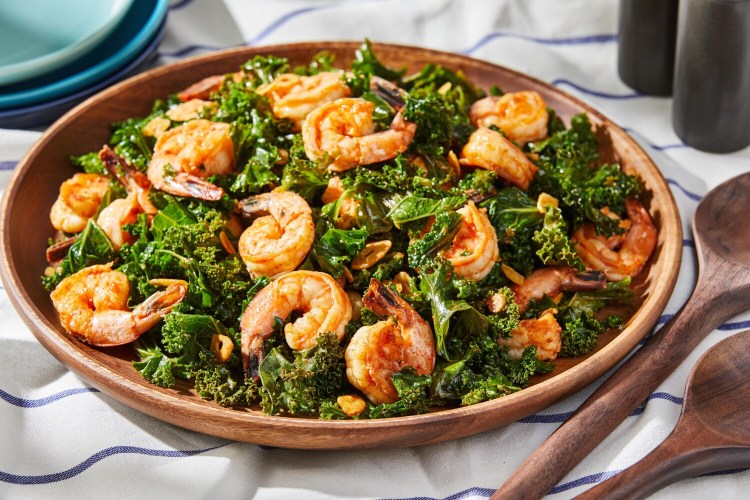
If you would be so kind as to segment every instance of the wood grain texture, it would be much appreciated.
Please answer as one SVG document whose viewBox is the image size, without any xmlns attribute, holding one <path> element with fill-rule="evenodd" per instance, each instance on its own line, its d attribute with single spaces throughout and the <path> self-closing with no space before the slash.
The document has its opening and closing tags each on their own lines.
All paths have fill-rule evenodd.
<svg viewBox="0 0 750 500">
<path fill-rule="evenodd" d="M 698 360 L 687 381 L 687 388 L 682 413 L 672 433 L 656 448 L 644 458 L 615 476 L 578 496 L 580 500 L 606 498 L 610 500 L 644 497 L 679 480 L 707 473 L 750 466 L 750 379 L 747 375 L 750 371 L 750 329 L 725 339 L 711 348 Z"/>
<path fill-rule="evenodd" d="M 45 266 L 44 251 L 51 231 L 46 218 L 61 182 L 74 173 L 68 157 L 99 149 L 109 136 L 109 122 L 149 113 L 153 101 L 183 88 L 200 78 L 234 71 L 255 54 L 273 54 L 288 58 L 293 65 L 307 63 L 314 54 L 324 49 L 336 55 L 338 65 L 348 66 L 359 42 L 320 42 L 252 48 L 241 48 L 189 59 L 142 74 L 108 89 L 78 106 L 53 125 L 20 163 L 7 190 L 0 215 L 2 221 L 0 273 L 14 305 L 41 343 L 61 362 L 103 392 L 143 412 L 179 426 L 225 438 L 268 445 L 293 448 L 328 449 L 411 446 L 459 438 L 502 426 L 538 411 L 590 384 L 623 358 L 653 326 L 669 299 L 677 277 L 682 251 L 681 225 L 677 208 L 664 178 L 650 159 L 624 131 L 589 106 L 547 84 L 511 70 L 463 56 L 419 48 L 374 44 L 375 53 L 388 65 L 417 70 L 427 63 L 435 63 L 464 72 L 469 79 L 486 89 L 495 84 L 508 91 L 527 89 L 537 90 L 566 122 L 575 113 L 586 111 L 604 142 L 602 153 L 605 159 L 620 161 L 626 170 L 640 174 L 650 196 L 647 204 L 659 230 L 658 246 L 649 264 L 634 285 L 637 298 L 624 331 L 602 334 L 596 351 L 584 357 L 558 360 L 554 374 L 534 379 L 534 385 L 515 394 L 473 406 L 443 410 L 421 415 L 372 421 L 326 421 L 265 415 L 255 409 L 228 409 L 200 399 L 186 382 L 167 390 L 147 383 L 130 365 L 135 356 L 131 346 L 101 350 L 70 339 L 61 328 L 47 293 L 42 289 L 39 278 Z"/>
<path fill-rule="evenodd" d="M 607 436 L 672 373 L 705 336 L 730 317 L 750 308 L 750 253 L 747 249 L 750 242 L 750 232 L 741 227 L 743 217 L 750 209 L 750 199 L 743 194 L 750 190 L 750 173 L 733 179 L 717 187 L 702 200 L 694 213 L 693 226 L 699 263 L 699 277 L 692 296 L 675 317 L 654 336 L 597 389 L 566 422 L 551 435 L 513 474 L 495 493 L 493 499 L 540 498 L 554 486 Z"/>
</svg>

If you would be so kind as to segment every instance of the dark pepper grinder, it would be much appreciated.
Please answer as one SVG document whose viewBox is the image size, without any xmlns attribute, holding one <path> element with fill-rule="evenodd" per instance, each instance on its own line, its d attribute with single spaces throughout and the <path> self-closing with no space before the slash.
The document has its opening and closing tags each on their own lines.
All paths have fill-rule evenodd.
<svg viewBox="0 0 750 500">
<path fill-rule="evenodd" d="M 738 150 L 750 145 L 750 0 L 683 0 L 680 7 L 674 87 L 673 126 L 678 136 L 687 144 L 697 149 L 710 152 L 725 153 Z"/>
<path fill-rule="evenodd" d="M 669 96 L 672 92 L 672 87 L 678 7 L 678 0 L 620 0 L 618 46 L 618 73 L 625 84 L 637 91 L 648 95 Z"/>
</svg>

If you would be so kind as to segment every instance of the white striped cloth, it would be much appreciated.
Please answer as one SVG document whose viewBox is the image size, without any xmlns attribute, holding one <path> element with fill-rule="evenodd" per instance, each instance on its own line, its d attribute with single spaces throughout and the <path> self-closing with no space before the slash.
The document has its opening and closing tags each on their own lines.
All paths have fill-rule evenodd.
<svg viewBox="0 0 750 500">
<path fill-rule="evenodd" d="M 486 498 L 587 396 L 598 383 L 537 414 L 496 430 L 442 444 L 394 450 L 323 452 L 268 449 L 194 433 L 151 418 L 105 396 L 69 372 L 38 344 L 11 306 L 4 288 L 0 288 L 0 498 L 9 498 L 259 498 L 456 498 Z M 345 1 L 311 0 L 184 0 L 172 3 L 165 35 L 156 65 L 232 46 L 316 40 L 363 40 L 416 45 L 466 54 L 520 70 L 584 99 L 634 135 L 661 168 L 675 195 L 684 223 L 684 258 L 675 292 L 659 324 L 674 314 L 690 295 L 697 271 L 689 219 L 703 194 L 718 183 L 750 169 L 750 148 L 727 156 L 702 153 L 682 144 L 671 128 L 671 99 L 642 96 L 623 85 L 616 73 L 618 0 L 485 0 L 481 1 L 379 0 Z M 742 314 L 715 330 L 642 406 L 549 493 L 549 499 L 571 498 L 643 457 L 669 434 L 679 416 L 686 379 L 697 358 L 717 341 L 750 327 L 750 314 Z M 653 498 L 744 498 L 750 489 L 750 471 L 730 471 L 691 479 L 661 490 Z M 15 166 L 40 133 L 28 131 L 0 130 L 0 190 L 6 186 Z"/>
</svg>

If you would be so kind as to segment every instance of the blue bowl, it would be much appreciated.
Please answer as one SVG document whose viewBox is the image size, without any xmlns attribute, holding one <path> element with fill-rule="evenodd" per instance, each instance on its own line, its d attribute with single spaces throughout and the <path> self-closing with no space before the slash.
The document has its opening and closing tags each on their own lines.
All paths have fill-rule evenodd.
<svg viewBox="0 0 750 500">
<path fill-rule="evenodd" d="M 166 30 L 166 19 L 157 28 L 156 32 L 139 54 L 114 73 L 91 86 L 69 95 L 41 103 L 7 110 L 0 110 L 0 128 L 31 128 L 50 124 L 75 105 L 99 91 L 116 83 L 121 80 L 138 72 L 143 69 L 155 54 L 157 48 Z"/>
<path fill-rule="evenodd" d="M 69 96 L 95 84 L 110 75 L 120 70 L 145 50 L 164 22 L 169 4 L 169 0 L 136 0 L 132 5 L 117 28 L 108 36 L 90 53 L 67 66 L 46 75 L 17 84 L 0 86 L 0 110 L 12 109 L 17 110 L 24 106 L 51 101 L 62 96 Z"/>
</svg>

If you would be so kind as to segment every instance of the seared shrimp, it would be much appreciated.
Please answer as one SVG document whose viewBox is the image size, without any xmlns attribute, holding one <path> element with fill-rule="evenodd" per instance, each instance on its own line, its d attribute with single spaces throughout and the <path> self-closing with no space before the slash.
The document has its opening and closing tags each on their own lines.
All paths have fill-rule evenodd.
<svg viewBox="0 0 750 500">
<path fill-rule="evenodd" d="M 580 273 L 574 268 L 563 266 L 555 266 L 535 270 L 521 285 L 512 285 L 511 289 L 514 293 L 516 302 L 519 306 L 521 313 L 525 312 L 532 300 L 539 300 L 546 296 L 553 298 L 562 292 L 573 291 L 600 290 L 606 286 L 606 280 L 604 274 L 599 271 L 588 271 Z"/>
<path fill-rule="evenodd" d="M 470 120 L 476 127 L 488 127 L 495 124 L 512 141 L 521 144 L 547 137 L 548 115 L 546 104 L 541 95 L 534 91 L 521 91 L 519 92 L 507 93 L 500 97 L 488 96 L 473 103 L 470 109 Z"/>
<path fill-rule="evenodd" d="M 562 346 L 561 334 L 562 329 L 555 319 L 556 309 L 548 309 L 537 319 L 522 320 L 517 328 L 512 331 L 510 340 L 499 336 L 497 342 L 501 345 L 506 345 L 510 348 L 508 354 L 512 359 L 520 359 L 525 348 L 535 346 L 537 359 L 543 361 L 550 361 L 556 358 Z"/>
<path fill-rule="evenodd" d="M 475 281 L 479 281 L 489 274 L 494 264 L 500 259 L 497 235 L 487 216 L 485 209 L 477 209 L 473 202 L 469 201 L 465 206 L 458 210 L 462 217 L 461 225 L 450 247 L 441 254 L 453 264 L 455 272 L 464 277 Z"/>
<path fill-rule="evenodd" d="M 416 131 L 416 124 L 406 121 L 403 117 L 403 108 L 397 113 L 388 130 L 377 133 L 373 118 L 374 103 L 360 98 L 343 98 L 318 107 L 309 114 L 302 125 L 302 133 L 305 151 L 309 159 L 314 161 L 328 154 L 334 160 L 329 166 L 330 171 L 343 171 L 362 165 L 366 165 L 391 159 L 408 149 Z"/>
<path fill-rule="evenodd" d="M 148 192 L 150 184 L 146 176 L 129 165 L 126 160 L 115 154 L 110 147 L 105 145 L 99 153 L 99 157 L 105 166 L 126 188 L 129 194 L 125 199 L 118 199 L 113 201 L 101 211 L 97 218 L 97 223 L 108 236 L 113 246 L 117 250 L 125 243 L 131 243 L 135 240 L 131 234 L 123 230 L 123 226 L 137 222 L 138 214 L 145 213 L 153 216 L 158 211 L 148 199 Z"/>
<path fill-rule="evenodd" d="M 85 173 L 76 173 L 73 177 L 63 182 L 60 187 L 59 196 L 51 208 L 50 221 L 55 229 L 68 233 L 79 233 L 83 231 L 89 219 L 95 215 L 109 187 L 109 179 L 104 175 Z"/>
<path fill-rule="evenodd" d="M 314 224 L 310 207 L 302 197 L 292 191 L 278 191 L 254 196 L 241 201 L 238 209 L 243 216 L 260 216 L 241 234 L 239 242 L 239 253 L 252 276 L 275 276 L 281 273 L 294 270 L 306 257 L 313 243 L 314 237 Z"/>
<path fill-rule="evenodd" d="M 586 265 L 594 269 L 603 271 L 609 281 L 620 281 L 626 278 L 635 276 L 640 272 L 654 250 L 657 240 L 657 231 L 648 212 L 638 200 L 629 197 L 625 203 L 628 219 L 630 226 L 623 238 L 606 238 L 597 234 L 593 225 L 585 224 L 573 234 L 572 239 L 579 255 Z"/>
<path fill-rule="evenodd" d="M 300 129 L 304 120 L 310 112 L 321 105 L 350 95 L 350 88 L 344 83 L 342 72 L 323 72 L 312 76 L 302 76 L 290 73 L 278 75 L 272 82 L 259 86 L 256 92 L 269 100 L 275 117 L 288 119 L 294 122 L 296 131 Z"/>
<path fill-rule="evenodd" d="M 473 132 L 462 149 L 459 161 L 460 165 L 475 166 L 492 171 L 508 182 L 526 190 L 533 179 L 537 168 L 521 150 L 501 134 L 491 129 L 482 127 Z"/>
<path fill-rule="evenodd" d="M 194 98 L 184 102 L 183 102 L 172 108 L 165 113 L 170 120 L 182 122 L 197 119 L 204 108 L 215 108 L 218 106 L 215 102 Z"/>
<path fill-rule="evenodd" d="M 249 376 L 258 379 L 258 368 L 264 356 L 264 341 L 272 335 L 276 318 L 285 320 L 294 312 L 298 312 L 302 315 L 284 327 L 285 341 L 294 350 L 308 349 L 316 345 L 318 335 L 325 332 L 333 332 L 339 339 L 343 338 L 346 327 L 352 315 L 352 307 L 348 296 L 329 274 L 311 271 L 296 271 L 284 275 L 272 282 L 260 291 L 248 305 L 241 319 L 241 347 L 244 368 Z"/>
<path fill-rule="evenodd" d="M 156 293 L 137 306 L 131 311 L 127 306 L 130 287 L 126 274 L 111 269 L 112 263 L 103 265 L 96 265 L 85 268 L 62 280 L 51 294 L 53 304 L 58 313 L 62 326 L 72 335 L 90 344 L 100 346 L 111 346 L 125 344 L 133 341 L 156 324 L 184 298 L 187 290 L 187 282 L 175 281 L 164 290 Z"/>
<path fill-rule="evenodd" d="M 385 319 L 373 325 L 360 328 L 354 335 L 345 352 L 346 370 L 348 380 L 358 389 L 362 391 L 373 404 L 392 403 L 399 398 L 392 380 L 392 375 L 407 366 L 413 368 L 421 375 L 432 373 L 435 363 L 435 350 L 433 333 L 429 325 L 404 299 L 377 280 L 373 279 L 367 292 L 363 298 L 363 304 Z"/>
<path fill-rule="evenodd" d="M 203 179 L 216 174 L 222 175 L 231 172 L 234 166 L 234 148 L 229 124 L 213 122 L 202 119 L 195 119 L 162 134 L 157 141 L 147 171 L 148 178 L 154 187 L 175 195 L 215 201 L 225 194 L 222 189 Z"/>
</svg>

